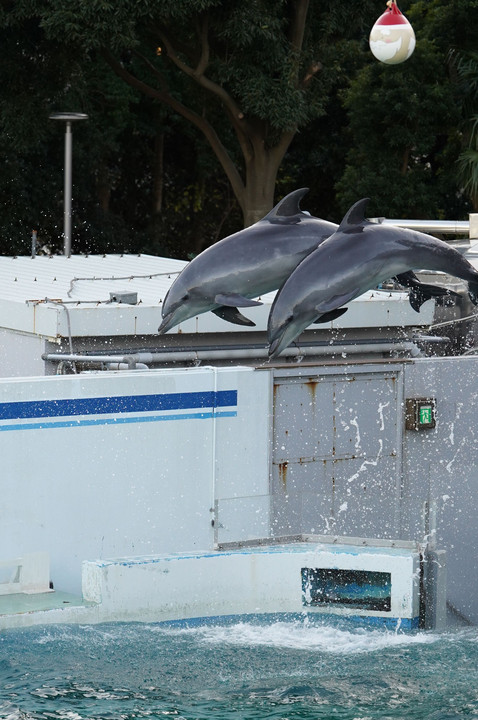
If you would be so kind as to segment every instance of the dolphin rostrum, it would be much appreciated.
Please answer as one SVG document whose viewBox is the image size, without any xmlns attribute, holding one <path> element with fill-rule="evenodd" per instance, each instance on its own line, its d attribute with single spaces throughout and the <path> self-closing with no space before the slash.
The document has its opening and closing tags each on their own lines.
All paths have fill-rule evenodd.
<svg viewBox="0 0 478 720">
<path fill-rule="evenodd" d="M 308 192 L 308 188 L 302 188 L 291 193 L 281 200 L 263 219 L 251 226 L 225 238 L 209 247 L 193 259 L 183 270 L 168 291 L 162 306 L 163 321 L 158 329 L 159 333 L 164 333 L 179 323 L 204 312 L 211 311 L 223 319 L 236 324 L 255 326 L 253 322 L 241 314 L 237 308 L 257 306 L 263 303 L 251 300 L 278 288 L 300 261 L 336 230 L 335 224 L 312 216 L 300 210 L 300 200 Z"/>
<path fill-rule="evenodd" d="M 268 326 L 269 354 L 271 358 L 278 356 L 311 323 L 318 322 L 350 301 L 391 277 L 406 276 L 410 270 L 419 269 L 441 271 L 468 281 L 470 297 L 473 303 L 478 304 L 478 273 L 462 255 L 446 243 L 426 234 L 411 230 L 371 222 L 365 219 L 364 212 L 368 199 L 362 199 L 352 206 L 345 216 L 337 231 L 324 241 L 299 264 L 279 290 L 270 311 Z"/>
</svg>

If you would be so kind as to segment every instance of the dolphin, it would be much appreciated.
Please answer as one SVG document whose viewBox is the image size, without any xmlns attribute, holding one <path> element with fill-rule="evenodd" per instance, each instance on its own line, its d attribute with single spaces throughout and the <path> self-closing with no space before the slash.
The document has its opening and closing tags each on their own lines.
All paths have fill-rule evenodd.
<svg viewBox="0 0 478 720">
<path fill-rule="evenodd" d="M 338 225 L 315 217 L 300 209 L 300 201 L 309 188 L 301 188 L 287 195 L 261 220 L 252 226 L 225 238 L 203 251 L 186 266 L 171 286 L 162 305 L 162 322 L 158 329 L 158 333 L 164 333 L 189 318 L 208 311 L 231 323 L 248 326 L 256 326 L 253 322 L 240 313 L 238 308 L 258 306 L 263 303 L 253 299 L 273 290 L 277 290 L 301 261 L 320 244 L 338 229 Z M 399 282 L 411 287 L 410 302 L 417 312 L 421 304 L 431 297 L 447 293 L 446 289 L 420 283 L 410 272 L 408 277 L 398 278 Z M 324 314 L 320 322 L 327 322 L 337 318 L 346 311 L 337 309 L 329 314 Z"/>
<path fill-rule="evenodd" d="M 263 303 L 252 299 L 277 289 L 290 274 L 300 261 L 336 230 L 336 224 L 314 217 L 300 209 L 300 200 L 308 192 L 308 188 L 301 188 L 291 193 L 281 200 L 263 219 L 251 226 L 225 238 L 209 247 L 193 259 L 183 270 L 169 289 L 162 306 L 162 322 L 158 329 L 158 333 L 164 333 L 176 325 L 196 315 L 210 311 L 227 321 L 237 324 L 251 326 L 256 324 L 238 312 L 238 308 L 258 306 Z"/>
<path fill-rule="evenodd" d="M 345 304 L 391 277 L 406 275 L 412 270 L 421 269 L 441 271 L 468 281 L 468 292 L 473 303 L 478 305 L 478 273 L 462 255 L 446 243 L 424 233 L 371 222 L 365 219 L 364 211 L 369 198 L 358 201 L 350 208 L 336 232 L 324 241 L 301 262 L 279 289 L 271 308 L 268 324 L 269 358 L 277 357 L 312 322 L 321 322 L 323 317 L 339 309 Z"/>
</svg>

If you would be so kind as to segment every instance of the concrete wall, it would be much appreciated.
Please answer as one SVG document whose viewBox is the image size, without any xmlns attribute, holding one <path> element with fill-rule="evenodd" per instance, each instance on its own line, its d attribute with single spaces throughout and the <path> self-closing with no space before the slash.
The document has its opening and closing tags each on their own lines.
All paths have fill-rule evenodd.
<svg viewBox="0 0 478 720">
<path fill-rule="evenodd" d="M 272 532 L 316 533 L 426 541 L 431 537 L 447 554 L 449 604 L 474 623 L 478 623 L 478 601 L 475 596 L 478 573 L 478 356 L 442 358 L 418 358 L 408 362 L 332 365 L 327 367 L 293 366 L 275 372 L 273 452 L 272 459 Z M 406 400 L 416 398 L 436 399 L 436 427 L 424 430 L 407 430 L 405 420 Z"/>
<path fill-rule="evenodd" d="M 436 537 L 438 546 L 445 548 L 447 553 L 448 595 L 449 602 L 470 620 L 478 624 L 478 603 L 476 595 L 478 572 L 478 357 L 454 357 L 456 358 L 418 359 L 404 367 L 404 397 L 436 397 L 436 425 L 434 429 L 419 431 L 404 431 L 403 484 L 401 508 L 402 537 L 422 537 L 428 531 L 423 516 L 425 502 L 430 507 L 432 527 L 436 514 Z"/>
<path fill-rule="evenodd" d="M 220 525 L 216 515 L 224 498 L 224 522 L 229 540 L 262 536 L 268 526 L 268 446 L 269 378 L 249 369 L 196 369 L 191 370 L 111 373 L 0 381 L 0 490 L 0 561 L 38 550 L 50 553 L 52 581 L 59 590 L 81 592 L 81 561 L 113 557 L 212 548 Z M 213 408 L 211 398 L 216 394 L 222 404 Z M 245 505 L 251 510 L 238 517 L 238 509 Z M 250 495 L 258 496 L 252 512 Z M 170 407 L 162 401 L 177 398 Z"/>
<path fill-rule="evenodd" d="M 39 335 L 16 333 L 0 327 L 0 378 L 36 376 L 45 374 L 45 367 L 44 362 L 41 357 L 45 349 L 45 339 Z"/>
<path fill-rule="evenodd" d="M 470 620 L 478 623 L 476 588 L 478 561 L 478 357 L 422 358 L 405 362 L 323 367 L 296 366 L 275 374 L 282 384 L 288 378 L 309 385 L 305 391 L 284 395 L 287 405 L 273 405 L 274 370 L 243 368 L 199 368 L 0 380 L 0 563 L 38 550 L 50 553 L 51 576 L 58 590 L 81 592 L 81 561 L 212 549 L 215 544 L 291 533 L 321 533 L 424 541 L 436 518 L 436 544 L 448 553 L 448 601 Z M 420 431 L 405 429 L 405 400 L 419 397 L 436 397 L 436 428 Z M 329 443 L 329 451 L 284 456 L 283 447 L 297 448 L 305 439 L 322 447 Z M 169 407 L 160 402 L 171 397 L 182 399 Z M 278 428 L 292 436 L 279 442 Z M 287 477 L 279 466 L 289 461 Z"/>
</svg>

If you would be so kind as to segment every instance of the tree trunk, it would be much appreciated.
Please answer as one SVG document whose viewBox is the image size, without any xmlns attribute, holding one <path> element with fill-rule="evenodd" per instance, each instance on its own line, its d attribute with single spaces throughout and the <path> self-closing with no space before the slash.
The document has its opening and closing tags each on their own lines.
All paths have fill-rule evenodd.
<svg viewBox="0 0 478 720">
<path fill-rule="evenodd" d="M 254 135 L 249 134 L 250 152 L 245 152 L 246 161 L 245 166 L 245 182 L 243 191 L 238 199 L 243 213 L 244 227 L 247 227 L 260 220 L 274 207 L 274 196 L 277 174 L 285 153 L 294 136 L 294 132 L 284 133 L 276 145 L 270 148 L 265 148 L 264 133 L 264 128 L 258 128 Z"/>
<path fill-rule="evenodd" d="M 247 227 L 262 219 L 272 208 L 274 204 L 274 195 L 277 170 L 275 167 L 264 167 L 264 163 L 256 158 L 246 165 L 246 180 L 241 207 L 243 213 L 244 227 Z"/>
</svg>

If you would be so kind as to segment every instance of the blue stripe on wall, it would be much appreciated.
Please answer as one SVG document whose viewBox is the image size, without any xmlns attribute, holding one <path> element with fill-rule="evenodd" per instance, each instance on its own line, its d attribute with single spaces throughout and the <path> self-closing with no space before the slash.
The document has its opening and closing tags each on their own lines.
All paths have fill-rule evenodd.
<svg viewBox="0 0 478 720">
<path fill-rule="evenodd" d="M 170 421 L 194 419 L 206 419 L 226 417 L 237 417 L 237 411 L 217 411 L 213 412 L 181 413 L 181 414 L 153 416 L 147 415 L 129 417 L 103 418 L 98 418 L 56 421 L 47 420 L 40 422 L 18 423 L 11 425 L 0 425 L 0 432 L 22 430 L 33 430 L 72 427 L 85 427 L 105 425 L 119 425 L 135 423 Z"/>
<path fill-rule="evenodd" d="M 55 417 L 85 415 L 114 414 L 161 411 L 170 410 L 181 410 L 197 408 L 212 408 L 232 406 L 237 406 L 237 389 L 227 391 L 213 391 L 161 394 L 126 396 L 98 397 L 86 398 L 30 401 L 0 403 L 0 420 L 8 420 L 47 417 Z"/>
</svg>

